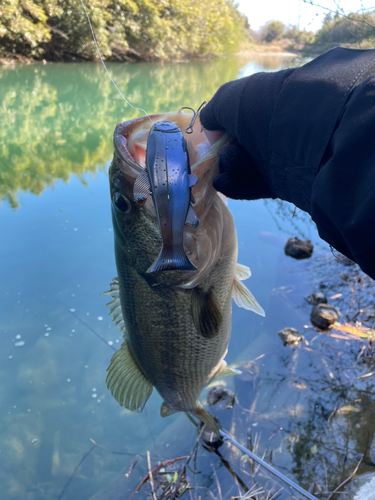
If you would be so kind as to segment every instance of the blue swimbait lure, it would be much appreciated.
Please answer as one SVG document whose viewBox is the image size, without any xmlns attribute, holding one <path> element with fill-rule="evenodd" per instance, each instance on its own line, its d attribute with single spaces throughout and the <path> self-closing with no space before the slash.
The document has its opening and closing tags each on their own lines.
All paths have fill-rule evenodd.
<svg viewBox="0 0 375 500">
<path fill-rule="evenodd" d="M 162 121 L 154 124 L 151 128 L 147 143 L 146 156 L 146 167 L 139 175 L 134 184 L 134 200 L 140 205 L 146 202 L 149 195 L 153 196 L 153 201 L 158 220 L 162 241 L 162 248 L 157 259 L 147 272 L 150 273 L 169 270 L 197 270 L 196 266 L 188 258 L 183 247 L 183 231 L 185 223 L 197 228 L 199 221 L 191 205 L 192 197 L 190 188 L 198 182 L 198 177 L 191 173 L 186 141 L 180 129 L 173 123 L 169 121 Z"/>
</svg>

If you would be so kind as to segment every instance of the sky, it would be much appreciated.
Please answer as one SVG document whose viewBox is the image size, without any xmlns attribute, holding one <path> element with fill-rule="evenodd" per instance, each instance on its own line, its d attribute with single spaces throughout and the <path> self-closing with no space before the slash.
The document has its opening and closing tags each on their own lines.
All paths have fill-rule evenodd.
<svg viewBox="0 0 375 500">
<path fill-rule="evenodd" d="M 248 17 L 251 29 L 256 31 L 267 22 L 273 20 L 279 20 L 286 24 L 297 25 L 301 29 L 316 31 L 320 29 L 325 15 L 329 11 L 319 7 L 315 7 L 302 0 L 236 0 L 239 5 L 239 10 Z M 343 9 L 346 14 L 364 9 L 368 9 L 375 10 L 375 0 L 312 0 L 314 4 L 319 4 L 336 12 L 338 4 Z"/>
</svg>

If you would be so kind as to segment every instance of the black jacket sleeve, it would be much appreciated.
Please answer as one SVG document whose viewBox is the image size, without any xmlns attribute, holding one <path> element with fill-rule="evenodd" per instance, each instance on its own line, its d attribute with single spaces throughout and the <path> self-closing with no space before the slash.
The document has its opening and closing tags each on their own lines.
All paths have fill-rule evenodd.
<svg viewBox="0 0 375 500">
<path fill-rule="evenodd" d="M 317 226 L 320 236 L 338 250 L 359 264 L 365 272 L 375 279 L 375 50 L 362 51 L 337 48 L 322 55 L 300 68 L 273 73 L 260 73 L 223 85 L 201 113 L 201 122 L 208 130 L 225 129 L 237 140 L 231 151 L 224 151 L 220 163 L 221 175 L 217 177 L 215 187 L 234 198 L 249 199 L 276 197 L 290 202 L 311 215 Z"/>
</svg>

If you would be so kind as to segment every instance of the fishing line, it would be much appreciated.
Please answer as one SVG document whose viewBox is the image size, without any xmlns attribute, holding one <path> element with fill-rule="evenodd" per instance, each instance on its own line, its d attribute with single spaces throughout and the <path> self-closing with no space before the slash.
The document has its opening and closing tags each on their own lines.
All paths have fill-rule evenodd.
<svg viewBox="0 0 375 500">
<path fill-rule="evenodd" d="M 120 95 L 123 99 L 132 109 L 141 111 L 142 112 L 149 118 L 152 124 L 154 123 L 149 115 L 145 110 L 141 108 L 135 107 L 130 103 L 122 93 L 114 81 L 109 72 L 102 58 L 97 42 L 91 22 L 88 13 L 84 4 L 82 0 L 80 0 L 80 2 L 83 8 L 89 24 L 92 35 L 96 48 L 97 51 L 102 64 L 106 72 L 112 83 Z"/>
</svg>

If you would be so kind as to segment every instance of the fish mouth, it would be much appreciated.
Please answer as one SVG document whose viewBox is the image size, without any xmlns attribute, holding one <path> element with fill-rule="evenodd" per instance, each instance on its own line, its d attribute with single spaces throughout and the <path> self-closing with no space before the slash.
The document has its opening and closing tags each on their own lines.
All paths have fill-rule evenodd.
<svg viewBox="0 0 375 500">
<path fill-rule="evenodd" d="M 148 197 L 146 202 L 141 206 L 134 200 L 133 187 L 136 179 L 145 167 L 147 142 L 151 127 L 157 122 L 168 121 L 174 123 L 182 132 L 186 140 L 191 169 L 191 173 L 197 176 L 199 180 L 191 189 L 193 204 L 193 209 L 200 222 L 197 229 L 189 225 L 184 226 L 183 243 L 184 251 L 197 270 L 193 272 L 189 271 L 177 271 L 180 275 L 175 285 L 184 288 L 192 288 L 202 281 L 218 260 L 221 254 L 221 250 L 227 232 L 225 228 L 230 224 L 231 214 L 217 193 L 212 184 L 214 177 L 219 173 L 218 156 L 221 149 L 232 139 L 226 133 L 211 147 L 202 128 L 198 116 L 195 121 L 192 133 L 188 135 L 185 131 L 189 126 L 193 117 L 192 113 L 177 113 L 155 114 L 117 124 L 114 134 L 115 160 L 111 177 L 112 187 L 117 181 L 120 192 L 124 192 L 153 224 L 158 222 L 152 197 Z"/>
<path fill-rule="evenodd" d="M 150 130 L 155 124 L 167 121 L 177 126 L 182 132 L 188 144 L 188 151 L 191 168 L 191 172 L 198 177 L 199 181 L 191 190 L 194 201 L 194 210 L 200 221 L 204 219 L 210 207 L 216 192 L 212 185 L 213 178 L 219 173 L 218 162 L 212 160 L 218 157 L 219 150 L 231 140 L 226 133 L 211 147 L 209 142 L 203 130 L 198 117 L 195 121 L 192 133 L 187 134 L 185 130 L 189 127 L 194 113 L 174 112 L 160 114 L 154 114 L 117 124 L 114 133 L 114 142 L 115 154 L 118 160 L 117 164 L 122 173 L 130 184 L 134 185 L 135 180 L 146 165 L 146 154 L 147 142 Z M 148 199 L 145 206 L 153 212 L 152 205 Z"/>
</svg>

